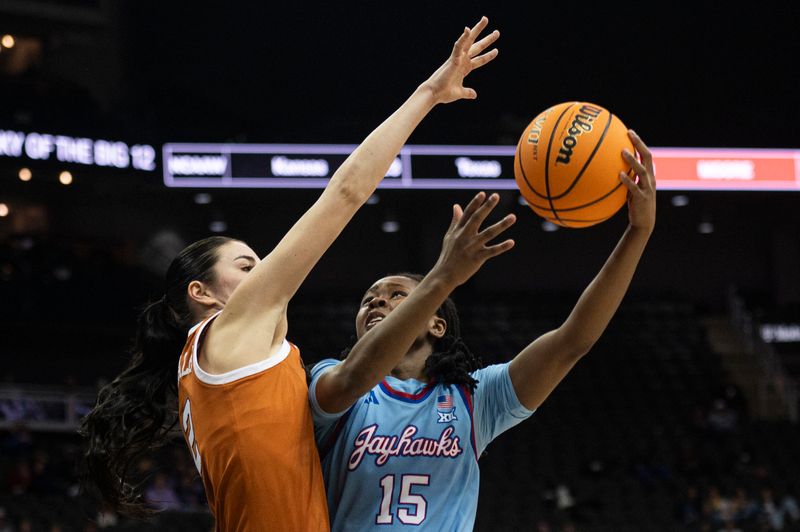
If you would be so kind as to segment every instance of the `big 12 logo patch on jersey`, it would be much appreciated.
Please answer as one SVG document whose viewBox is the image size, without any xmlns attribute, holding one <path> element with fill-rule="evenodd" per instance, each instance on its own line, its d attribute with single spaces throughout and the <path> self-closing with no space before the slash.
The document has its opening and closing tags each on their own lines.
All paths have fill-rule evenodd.
<svg viewBox="0 0 800 532">
<path fill-rule="evenodd" d="M 458 419 L 455 414 L 455 408 L 452 395 L 448 393 L 437 396 L 436 407 L 438 416 L 437 423 L 447 423 Z"/>
</svg>

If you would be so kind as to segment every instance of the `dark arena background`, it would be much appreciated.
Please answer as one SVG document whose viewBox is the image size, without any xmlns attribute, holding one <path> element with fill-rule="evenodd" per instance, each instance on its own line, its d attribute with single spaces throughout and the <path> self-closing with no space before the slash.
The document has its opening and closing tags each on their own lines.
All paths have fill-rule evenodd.
<svg viewBox="0 0 800 532">
<path fill-rule="evenodd" d="M 0 527 L 0 531 L 212 530 L 201 484 L 181 436 L 135 465 L 149 501 L 162 511 L 148 521 L 132 521 L 105 510 L 77 487 L 82 448 L 76 424 L 94 403 L 97 390 L 124 367 L 138 312 L 149 299 L 161 296 L 163 274 L 171 258 L 188 242 L 217 233 L 241 238 L 263 256 L 310 205 L 347 152 L 329 148 L 356 145 L 442 63 L 462 28 L 485 15 L 500 32 L 498 59 L 466 79 L 479 98 L 436 107 L 409 139 L 411 153 L 360 211 L 311 274 L 289 307 L 290 336 L 310 364 L 349 346 L 358 299 L 375 279 L 394 271 L 426 272 L 436 260 L 454 202 L 465 204 L 478 188 L 502 195 L 496 216 L 516 212 L 515 249 L 491 262 L 452 294 L 462 316 L 465 342 L 488 363 L 505 362 L 536 337 L 560 324 L 615 245 L 627 222 L 625 208 L 605 223 L 579 230 L 548 226 L 524 204 L 513 184 L 513 147 L 531 118 L 550 105 L 571 100 L 594 102 L 614 112 L 655 150 L 659 219 L 628 293 L 604 335 L 531 418 L 494 440 L 481 460 L 481 484 L 475 531 L 763 531 L 800 529 L 800 280 L 800 98 L 797 86 L 799 10 L 796 3 L 757 3 L 741 9 L 717 3 L 655 4 L 504 2 L 337 2 L 321 4 L 234 2 L 212 7 L 147 0 L 0 0 Z M 487 162 L 477 181 L 452 160 Z M 291 169 L 296 158 L 314 162 L 305 177 Z M 454 147 L 421 155 L 413 147 Z M 222 168 L 244 168 L 238 181 Z M 670 165 L 675 152 L 689 163 Z"/>
</svg>

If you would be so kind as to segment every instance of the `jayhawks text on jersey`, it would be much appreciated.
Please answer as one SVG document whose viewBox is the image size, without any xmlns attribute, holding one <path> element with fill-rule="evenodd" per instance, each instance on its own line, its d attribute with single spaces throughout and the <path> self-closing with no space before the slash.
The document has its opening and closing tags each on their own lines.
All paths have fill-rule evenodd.
<svg viewBox="0 0 800 532">
<path fill-rule="evenodd" d="M 427 383 L 412 379 L 404 381 L 388 376 L 346 411 L 334 414 L 324 412 L 317 403 L 315 394 L 316 382 L 324 372 L 341 361 L 326 358 L 313 368 L 309 392 L 315 424 L 315 434 L 322 461 L 333 531 L 405 529 L 411 527 L 420 530 L 469 530 L 473 528 L 477 506 L 479 483 L 478 457 L 495 437 L 533 414 L 519 403 L 508 375 L 508 364 L 493 365 L 472 373 L 478 384 L 474 394 L 465 386 Z"/>
</svg>

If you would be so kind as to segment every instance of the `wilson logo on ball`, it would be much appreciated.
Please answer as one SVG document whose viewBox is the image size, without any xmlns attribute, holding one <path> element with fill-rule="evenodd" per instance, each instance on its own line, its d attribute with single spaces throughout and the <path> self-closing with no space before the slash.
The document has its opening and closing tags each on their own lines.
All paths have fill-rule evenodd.
<svg viewBox="0 0 800 532">
<path fill-rule="evenodd" d="M 586 104 L 580 107 L 579 111 L 574 117 L 565 137 L 562 141 L 559 153 L 556 159 L 556 163 L 569 164 L 573 153 L 573 149 L 578 143 L 577 137 L 583 133 L 592 131 L 592 124 L 603 110 L 599 108 Z"/>
<path fill-rule="evenodd" d="M 615 116 L 602 106 L 587 102 L 565 102 L 550 107 L 535 117 L 524 130 L 517 144 L 514 164 L 515 178 L 521 193 L 533 211 L 543 218 L 561 226 L 577 228 L 591 226 L 611 218 L 626 203 L 627 189 L 619 179 L 619 172 L 631 173 L 630 167 L 622 157 L 623 148 L 636 153 L 627 134 L 627 127 Z"/>
</svg>

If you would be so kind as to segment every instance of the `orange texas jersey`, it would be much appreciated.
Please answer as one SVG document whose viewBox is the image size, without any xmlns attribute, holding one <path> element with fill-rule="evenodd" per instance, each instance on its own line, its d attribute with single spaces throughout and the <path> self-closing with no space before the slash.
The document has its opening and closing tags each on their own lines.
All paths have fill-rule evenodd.
<svg viewBox="0 0 800 532">
<path fill-rule="evenodd" d="M 218 531 L 328 531 L 329 525 L 326 498 L 318 453 L 315 443 L 305 372 L 298 348 L 285 340 L 279 353 L 269 358 L 224 374 L 213 375 L 204 372 L 197 362 L 198 344 L 202 341 L 204 328 L 215 318 L 211 317 L 191 329 L 181 356 L 178 377 L 180 426 L 204 484 L 209 506 L 215 517 Z"/>
</svg>

